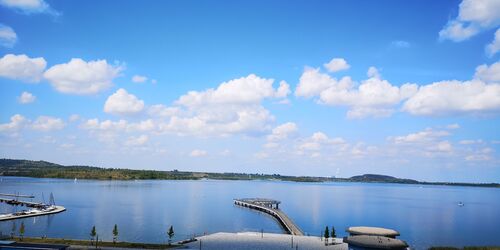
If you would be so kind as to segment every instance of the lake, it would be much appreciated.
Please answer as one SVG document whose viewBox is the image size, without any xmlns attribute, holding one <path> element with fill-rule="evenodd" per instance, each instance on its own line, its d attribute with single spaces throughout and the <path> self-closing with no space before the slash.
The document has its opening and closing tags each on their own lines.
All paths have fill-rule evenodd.
<svg viewBox="0 0 500 250">
<path fill-rule="evenodd" d="M 218 232 L 260 231 L 280 233 L 284 232 L 273 218 L 265 214 L 233 205 L 233 198 L 258 197 L 276 199 L 283 203 L 279 206 L 306 234 L 317 235 L 327 226 L 335 226 L 338 236 L 346 236 L 345 229 L 350 226 L 377 226 L 397 229 L 401 234 L 400 238 L 406 241 L 413 247 L 420 249 L 435 245 L 500 245 L 500 189 L 496 188 L 356 183 L 305 183 L 274 181 L 236 181 L 214 180 L 184 181 L 147 180 L 141 181 L 110 181 L 45 179 L 14 177 L 2 177 L 0 183 L 0 193 L 34 194 L 36 201 L 49 200 L 50 192 L 54 195 L 56 204 L 67 207 L 67 211 L 56 215 L 28 218 L 20 220 L 0 222 L 0 231 L 4 234 L 10 234 L 14 222 L 19 230 L 20 222 L 24 221 L 27 236 L 42 236 L 66 238 L 88 239 L 91 228 L 95 225 L 100 239 L 112 241 L 112 230 L 115 223 L 119 227 L 119 240 L 141 242 L 165 242 L 167 228 L 173 224 L 176 240 L 184 239 L 193 235 Z M 22 209 L 0 203 L 0 213 L 8 213 Z M 458 202 L 464 202 L 464 207 L 457 206 Z"/>
</svg>

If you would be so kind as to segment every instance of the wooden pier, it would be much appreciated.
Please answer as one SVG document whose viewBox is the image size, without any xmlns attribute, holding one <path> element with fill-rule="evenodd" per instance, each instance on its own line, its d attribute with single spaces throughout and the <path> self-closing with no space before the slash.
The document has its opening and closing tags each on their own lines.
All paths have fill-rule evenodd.
<svg viewBox="0 0 500 250">
<path fill-rule="evenodd" d="M 279 209 L 279 205 L 281 202 L 276 200 L 256 198 L 249 199 L 235 199 L 234 204 L 264 212 L 274 217 L 288 233 L 292 235 L 303 236 L 304 234 L 300 229 L 284 212 Z"/>
</svg>

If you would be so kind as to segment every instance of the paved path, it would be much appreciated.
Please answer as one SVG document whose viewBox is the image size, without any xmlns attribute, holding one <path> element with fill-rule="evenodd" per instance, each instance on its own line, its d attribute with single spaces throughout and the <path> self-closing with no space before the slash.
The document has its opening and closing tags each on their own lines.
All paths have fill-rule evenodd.
<svg viewBox="0 0 500 250">
<path fill-rule="evenodd" d="M 242 233 L 217 233 L 204 236 L 198 237 L 196 241 L 186 244 L 187 249 L 200 249 L 200 241 L 202 250 L 219 250 L 240 249 L 244 250 L 257 249 L 267 250 L 300 249 L 319 249 L 342 250 L 348 250 L 348 245 L 342 242 L 342 238 L 336 238 L 334 241 L 338 243 L 334 245 L 333 244 L 325 245 L 325 242 L 321 240 L 321 238 L 313 236 L 298 236 L 282 234 L 276 234 L 266 233 L 262 234 L 257 232 L 246 232 Z M 332 243 L 331 238 L 329 243 Z"/>
</svg>

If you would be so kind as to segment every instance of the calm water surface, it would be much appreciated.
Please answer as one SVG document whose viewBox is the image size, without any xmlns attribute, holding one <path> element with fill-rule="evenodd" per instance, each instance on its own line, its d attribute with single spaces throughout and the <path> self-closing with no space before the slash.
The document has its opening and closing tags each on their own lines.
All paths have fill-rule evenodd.
<svg viewBox="0 0 500 250">
<path fill-rule="evenodd" d="M 34 194 L 37 200 L 41 200 L 43 195 L 47 201 L 51 192 L 55 195 L 55 202 L 66 207 L 68 211 L 55 215 L 29 218 L 15 221 L 0 222 L 0 231 L 9 235 L 14 222 L 19 229 L 19 224 L 24 221 L 27 236 L 40 236 L 88 239 L 91 227 L 95 225 L 100 238 L 111 241 L 113 224 L 118 224 L 120 240 L 143 242 L 165 242 L 167 226 L 174 225 L 176 239 L 184 239 L 194 234 L 247 231 L 283 232 L 274 219 L 264 214 L 233 205 L 233 198 L 256 197 L 272 198 L 282 201 L 281 208 L 307 233 L 317 236 L 326 225 L 336 227 L 338 236 L 345 236 L 345 228 L 359 225 L 389 227 L 400 231 L 401 238 L 418 250 L 433 245 L 500 245 L 500 189 L 490 188 L 351 183 L 303 183 L 272 181 L 220 181 L 216 180 L 196 181 L 100 181 L 47 179 L 3 177 L 0 183 L 0 193 L 11 193 Z M 14 212 L 16 208 L 0 203 L 0 213 Z M 460 201 L 464 203 L 463 208 L 456 205 Z"/>
</svg>

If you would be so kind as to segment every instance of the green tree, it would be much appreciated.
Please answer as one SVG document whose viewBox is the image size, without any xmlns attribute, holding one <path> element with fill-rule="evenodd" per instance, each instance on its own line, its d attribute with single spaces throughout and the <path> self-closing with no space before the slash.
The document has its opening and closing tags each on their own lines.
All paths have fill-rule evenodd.
<svg viewBox="0 0 500 250">
<path fill-rule="evenodd" d="M 23 239 L 23 238 L 25 231 L 25 227 L 24 222 L 21 222 L 20 228 L 19 231 L 21 239 L 22 241 Z"/>
<path fill-rule="evenodd" d="M 332 226 L 331 231 L 331 236 L 332 240 L 337 237 L 336 234 L 336 232 L 334 226 Z"/>
<path fill-rule="evenodd" d="M 174 232 L 174 231 L 172 224 L 168 230 L 167 234 L 169 239 L 169 241 L 168 239 L 170 245 L 171 241 L 171 240 L 175 233 Z"/>
<path fill-rule="evenodd" d="M 94 238 L 97 234 L 96 231 L 95 225 L 94 225 L 91 230 L 90 234 L 91 240 L 91 245 L 93 244 Z"/>
<path fill-rule="evenodd" d="M 326 226 L 324 233 L 324 237 L 326 242 L 328 242 L 328 239 L 330 235 L 328 226 Z"/>
<path fill-rule="evenodd" d="M 116 243 L 118 235 L 118 229 L 117 224 L 115 224 L 112 232 L 113 234 L 113 243 Z"/>
</svg>

